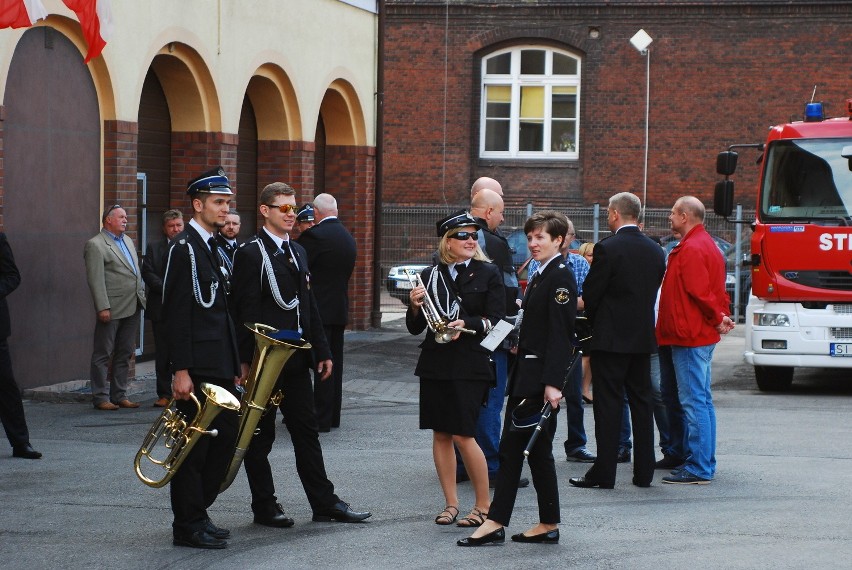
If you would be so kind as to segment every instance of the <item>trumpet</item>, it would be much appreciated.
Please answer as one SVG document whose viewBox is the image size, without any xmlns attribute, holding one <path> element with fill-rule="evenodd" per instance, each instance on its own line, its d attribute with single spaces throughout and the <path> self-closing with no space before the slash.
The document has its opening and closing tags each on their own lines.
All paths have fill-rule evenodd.
<svg viewBox="0 0 852 570">
<path fill-rule="evenodd" d="M 189 393 L 197 408 L 197 412 L 191 424 L 177 408 L 172 409 L 175 399 L 171 401 L 151 427 L 134 459 L 135 471 L 140 480 L 150 487 L 159 488 L 167 484 L 176 473 L 194 446 L 202 436 L 216 437 L 219 431 L 215 429 L 207 429 L 215 417 L 223 410 L 239 411 L 240 406 L 239 401 L 223 387 L 203 382 L 200 387 L 206 398 L 203 408 L 195 394 Z M 147 458 L 149 462 L 162 468 L 166 471 L 160 479 L 150 478 L 143 473 L 142 458 Z M 154 451 L 160 444 L 161 438 L 165 455 L 162 459 L 154 458 Z"/>
<path fill-rule="evenodd" d="M 441 315 L 434 304 L 427 291 L 419 274 L 412 275 L 406 274 L 412 287 L 424 287 L 424 295 L 422 308 L 428 327 L 434 334 L 435 341 L 440 344 L 451 342 L 457 333 L 476 334 L 476 331 L 460 327 L 449 327 L 447 318 Z"/>
</svg>

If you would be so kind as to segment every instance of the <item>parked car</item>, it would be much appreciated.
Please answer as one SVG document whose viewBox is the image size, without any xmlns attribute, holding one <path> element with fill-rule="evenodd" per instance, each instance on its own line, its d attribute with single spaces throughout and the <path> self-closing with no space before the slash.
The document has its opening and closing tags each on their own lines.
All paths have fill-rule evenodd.
<svg viewBox="0 0 852 570">
<path fill-rule="evenodd" d="M 409 303 L 409 292 L 413 288 L 409 276 L 413 277 L 420 274 L 426 268 L 430 266 L 430 263 L 417 262 L 413 262 L 391 267 L 386 280 L 386 286 L 387 290 L 391 296 L 401 301 L 407 306 Z"/>
<path fill-rule="evenodd" d="M 752 279 L 751 268 L 751 260 L 750 243 L 744 242 L 740 258 L 740 277 L 739 314 L 744 317 L 750 295 Z M 732 246 L 727 252 L 725 256 L 726 260 L 726 290 L 731 300 L 731 316 L 734 312 L 734 301 L 736 278 L 735 270 L 736 264 L 736 250 Z"/>
<path fill-rule="evenodd" d="M 660 242 L 667 256 L 676 245 L 680 242 L 680 238 L 670 235 L 660 238 Z M 713 234 L 710 234 L 723 256 L 733 247 L 733 244 L 721 237 Z"/>
</svg>

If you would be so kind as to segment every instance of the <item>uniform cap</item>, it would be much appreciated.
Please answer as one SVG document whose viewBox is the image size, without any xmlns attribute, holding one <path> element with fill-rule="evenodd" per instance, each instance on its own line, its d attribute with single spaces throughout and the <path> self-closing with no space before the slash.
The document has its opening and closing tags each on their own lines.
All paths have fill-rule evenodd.
<svg viewBox="0 0 852 570">
<path fill-rule="evenodd" d="M 189 182 L 187 188 L 187 194 L 192 197 L 199 193 L 205 193 L 225 195 L 233 195 L 228 179 L 222 167 L 220 166 L 206 172 Z"/>
</svg>

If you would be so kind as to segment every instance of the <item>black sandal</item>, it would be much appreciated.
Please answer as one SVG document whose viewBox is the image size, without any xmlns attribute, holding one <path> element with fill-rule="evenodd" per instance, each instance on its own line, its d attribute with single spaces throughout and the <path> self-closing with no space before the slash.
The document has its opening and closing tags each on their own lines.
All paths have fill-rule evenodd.
<svg viewBox="0 0 852 570">
<path fill-rule="evenodd" d="M 478 507 L 474 507 L 471 512 L 471 513 L 461 519 L 456 525 L 460 527 L 479 527 L 484 523 L 488 516 L 488 512 L 482 512 Z"/>
<path fill-rule="evenodd" d="M 457 506 L 448 505 L 435 519 L 435 523 L 439 525 L 450 525 L 455 522 L 459 514 L 459 510 Z M 455 514 L 451 513 L 455 510 Z"/>
</svg>

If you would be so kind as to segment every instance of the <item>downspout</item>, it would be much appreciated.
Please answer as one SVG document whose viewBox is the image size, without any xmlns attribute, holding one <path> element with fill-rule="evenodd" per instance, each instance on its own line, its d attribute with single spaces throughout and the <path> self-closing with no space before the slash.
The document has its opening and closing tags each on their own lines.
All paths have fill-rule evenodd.
<svg viewBox="0 0 852 570">
<path fill-rule="evenodd" d="M 376 115 L 375 149 L 374 228 L 373 251 L 374 260 L 378 260 L 373 265 L 373 298 L 370 322 L 372 328 L 380 328 L 382 315 L 381 310 L 381 298 L 383 275 L 383 271 L 381 263 L 382 255 L 382 217 L 383 203 L 382 198 L 383 176 L 383 108 L 384 80 L 385 8 L 385 0 L 377 0 L 378 19 L 377 24 L 377 55 L 376 82 L 377 86 L 375 95 Z"/>
</svg>

